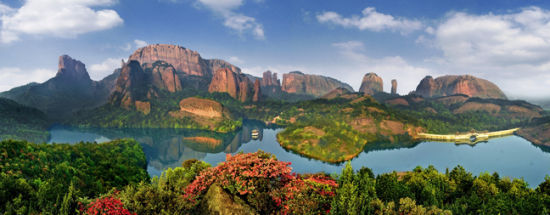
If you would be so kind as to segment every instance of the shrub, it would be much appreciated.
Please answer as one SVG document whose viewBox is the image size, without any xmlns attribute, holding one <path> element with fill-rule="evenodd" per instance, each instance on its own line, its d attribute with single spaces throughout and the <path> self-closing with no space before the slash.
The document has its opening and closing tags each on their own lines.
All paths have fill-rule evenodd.
<svg viewBox="0 0 550 215">
<path fill-rule="evenodd" d="M 276 207 L 270 196 L 270 192 L 275 189 L 282 188 L 285 184 L 296 177 L 291 172 L 290 162 L 283 162 L 279 161 L 271 154 L 260 151 L 257 152 L 245 154 L 241 153 L 234 156 L 228 154 L 225 162 L 220 163 L 219 165 L 201 172 L 191 184 L 185 188 L 183 197 L 191 203 L 189 207 L 193 207 L 199 204 L 199 198 L 203 195 L 210 185 L 216 182 L 218 183 L 231 194 L 239 196 L 261 213 L 271 211 Z"/>
<path fill-rule="evenodd" d="M 129 210 L 125 209 L 123 203 L 118 199 L 112 196 L 106 196 L 108 197 L 99 198 L 87 205 L 87 207 L 83 207 L 81 208 L 81 212 L 86 215 L 135 215 L 135 213 L 131 213 Z"/>
<path fill-rule="evenodd" d="M 280 210 L 280 214 L 316 214 L 329 213 L 330 211 L 332 198 L 335 196 L 335 192 L 338 186 L 332 178 L 322 175 L 314 175 L 308 178 L 298 178 L 289 182 L 285 186 L 280 189 L 273 191 L 272 195 L 273 199 Z"/>
</svg>

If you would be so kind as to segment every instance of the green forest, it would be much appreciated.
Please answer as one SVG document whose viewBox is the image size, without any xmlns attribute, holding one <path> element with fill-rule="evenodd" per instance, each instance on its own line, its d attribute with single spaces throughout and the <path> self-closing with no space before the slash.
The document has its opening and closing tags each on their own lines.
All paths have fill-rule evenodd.
<svg viewBox="0 0 550 215">
<path fill-rule="evenodd" d="M 0 98 L 0 140 L 5 139 L 23 139 L 36 142 L 46 142 L 50 134 L 47 131 L 50 122 L 45 114 L 34 108 L 24 106 L 8 99 Z"/>
<path fill-rule="evenodd" d="M 548 214 L 550 207 L 550 176 L 533 190 L 524 180 L 501 177 L 496 173 L 483 173 L 476 176 L 459 166 L 441 173 L 431 166 L 426 168 L 418 167 L 408 172 L 395 172 L 376 175 L 365 166 L 355 172 L 348 162 L 340 174 L 293 174 L 290 163 L 279 160 L 271 154 L 260 151 L 253 153 L 239 153 L 227 156 L 226 161 L 215 166 L 196 160 L 184 161 L 180 167 L 166 169 L 160 177 L 148 178 L 145 156 L 139 144 L 132 140 L 118 140 L 101 144 L 94 143 L 62 144 L 36 144 L 23 141 L 8 141 L 0 142 L 0 210 L 4 214 L 205 214 L 220 213 L 253 214 L 499 214 Z"/>
</svg>

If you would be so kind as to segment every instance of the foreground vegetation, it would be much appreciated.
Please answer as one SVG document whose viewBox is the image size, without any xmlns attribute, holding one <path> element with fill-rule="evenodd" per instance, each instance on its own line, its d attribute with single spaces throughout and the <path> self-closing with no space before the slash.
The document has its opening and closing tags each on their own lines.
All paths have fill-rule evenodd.
<svg viewBox="0 0 550 215">
<path fill-rule="evenodd" d="M 459 166 L 442 174 L 430 166 L 426 169 L 419 167 L 404 173 L 387 173 L 376 176 L 367 167 L 355 172 L 348 162 L 341 174 L 327 175 L 322 173 L 299 175 L 291 172 L 290 163 L 279 161 L 272 155 L 261 151 L 247 154 L 228 155 L 227 160 L 214 167 L 201 161 L 191 160 L 184 162 L 181 167 L 165 170 L 161 176 L 150 180 L 145 171 L 145 158 L 140 146 L 135 141 L 119 140 L 103 144 L 83 143 L 72 145 L 59 144 L 55 145 L 36 144 L 19 141 L 5 141 L 0 143 L 0 166 L 2 170 L 0 180 L 0 211 L 4 214 L 208 214 L 216 213 L 253 214 L 499 214 L 547 214 L 550 206 L 550 176 L 534 190 L 521 179 L 502 178 L 496 173 L 492 174 L 484 173 L 476 177 Z"/>
<path fill-rule="evenodd" d="M 75 214 L 79 203 L 87 202 L 87 198 L 94 198 L 115 188 L 121 189 L 128 184 L 148 181 L 149 177 L 146 171 L 146 159 L 140 145 L 132 140 L 119 140 L 103 144 L 87 143 L 81 143 L 73 145 L 65 144 L 36 144 L 23 141 L 13 141 L 9 140 L 0 142 L 0 211 L 4 214 Z"/>
</svg>

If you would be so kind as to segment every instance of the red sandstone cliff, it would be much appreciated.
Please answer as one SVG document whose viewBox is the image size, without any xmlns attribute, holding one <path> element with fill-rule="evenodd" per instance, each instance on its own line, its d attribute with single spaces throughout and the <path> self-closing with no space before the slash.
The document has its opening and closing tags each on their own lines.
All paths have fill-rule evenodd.
<svg viewBox="0 0 550 215">
<path fill-rule="evenodd" d="M 505 94 L 494 84 L 484 79 L 477 78 L 473 76 L 469 75 L 453 76 L 455 75 L 448 75 L 433 79 L 430 75 L 424 78 L 417 87 L 415 94 L 425 97 L 437 97 L 454 95 L 459 94 L 463 94 L 470 97 L 489 98 L 506 99 Z"/>
<path fill-rule="evenodd" d="M 341 87 L 353 92 L 353 89 L 349 85 L 332 78 L 318 75 L 309 75 L 299 72 L 294 71 L 283 75 L 283 79 L 282 90 L 287 93 L 300 94 L 311 95 L 316 97 L 320 97 L 328 93 L 333 90 Z"/>
<path fill-rule="evenodd" d="M 383 81 L 381 77 L 380 77 L 375 73 L 367 73 L 363 78 L 362 83 L 360 87 L 359 92 L 370 95 L 374 95 L 374 94 L 379 92 L 383 92 Z"/>
</svg>

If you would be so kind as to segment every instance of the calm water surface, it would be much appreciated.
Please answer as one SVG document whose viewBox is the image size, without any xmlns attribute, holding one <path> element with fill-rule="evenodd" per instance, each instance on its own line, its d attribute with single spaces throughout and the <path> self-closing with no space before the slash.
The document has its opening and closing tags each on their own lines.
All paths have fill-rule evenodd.
<svg viewBox="0 0 550 215">
<path fill-rule="evenodd" d="M 214 165 L 225 160 L 226 153 L 234 154 L 240 152 L 255 152 L 260 149 L 276 155 L 279 160 L 292 162 L 292 167 L 295 172 L 302 173 L 312 173 L 316 172 L 339 173 L 345 164 L 330 164 L 298 155 L 283 148 L 276 142 L 276 134 L 282 129 L 270 128 L 265 128 L 261 123 L 247 122 L 239 132 L 224 135 L 201 131 L 164 129 L 81 129 L 65 127 L 55 127 L 51 129 L 51 136 L 50 143 L 76 143 L 82 141 L 90 141 L 103 142 L 119 138 L 133 138 L 142 144 L 144 150 L 148 160 L 148 171 L 151 176 L 158 176 L 164 169 L 180 166 L 183 161 L 190 159 L 199 159 Z M 550 175 L 550 151 L 545 148 L 540 148 L 517 136 L 508 136 L 472 146 L 449 143 L 431 142 L 392 144 L 369 144 L 362 153 L 351 161 L 353 168 L 358 169 L 364 166 L 371 168 L 375 174 L 397 171 L 409 171 L 418 166 L 427 167 L 431 164 L 440 171 L 444 172 L 447 168 L 451 169 L 458 165 L 477 175 L 482 172 L 498 172 L 501 177 L 507 176 L 526 180 L 532 188 L 544 181 L 545 175 Z M 215 138 L 220 144 L 210 146 L 186 140 L 183 138 L 196 136 Z M 260 133 L 258 140 L 253 139 L 250 134 L 252 129 L 258 129 Z"/>
</svg>

